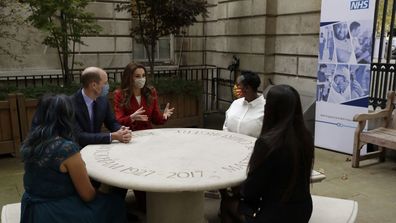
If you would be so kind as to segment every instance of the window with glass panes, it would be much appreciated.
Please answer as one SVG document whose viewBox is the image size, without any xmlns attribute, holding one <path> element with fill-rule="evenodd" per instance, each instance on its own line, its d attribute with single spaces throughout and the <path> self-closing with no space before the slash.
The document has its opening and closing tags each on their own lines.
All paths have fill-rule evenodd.
<svg viewBox="0 0 396 223">
<path fill-rule="evenodd" d="M 157 42 L 156 46 L 155 55 L 155 60 L 159 62 L 170 62 L 173 58 L 172 59 L 173 53 L 173 36 L 171 35 L 169 36 L 160 38 Z M 133 59 L 136 60 L 146 61 L 148 60 L 147 53 L 143 45 L 143 44 L 135 42 L 134 40 L 133 45 Z"/>
</svg>

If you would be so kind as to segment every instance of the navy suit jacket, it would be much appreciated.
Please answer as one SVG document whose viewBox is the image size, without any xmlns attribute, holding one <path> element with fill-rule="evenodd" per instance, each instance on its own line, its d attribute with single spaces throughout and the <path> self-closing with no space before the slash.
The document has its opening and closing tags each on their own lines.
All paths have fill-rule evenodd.
<svg viewBox="0 0 396 223">
<path fill-rule="evenodd" d="M 75 113 L 75 129 L 76 137 L 78 144 L 82 147 L 91 144 L 107 144 L 111 143 L 110 138 L 110 133 L 102 133 L 101 130 L 103 123 L 107 129 L 111 132 L 115 132 L 121 128 L 121 126 L 116 120 L 113 112 L 108 101 L 107 97 L 100 96 L 96 100 L 96 108 L 94 112 L 94 123 L 93 130 L 91 130 L 91 124 L 87 107 L 84 100 L 81 89 L 72 96 Z"/>
</svg>

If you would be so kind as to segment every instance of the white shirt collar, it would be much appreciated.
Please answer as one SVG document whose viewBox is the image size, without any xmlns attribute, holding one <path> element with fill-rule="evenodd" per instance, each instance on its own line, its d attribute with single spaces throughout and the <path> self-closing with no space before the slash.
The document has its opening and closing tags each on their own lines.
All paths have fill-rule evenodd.
<svg viewBox="0 0 396 223">
<path fill-rule="evenodd" d="M 86 95 L 84 90 L 82 87 L 82 93 L 84 100 L 86 104 L 86 105 L 90 105 L 94 102 L 93 101 L 90 97 Z"/>
<path fill-rule="evenodd" d="M 253 107 L 257 106 L 258 104 L 262 104 L 262 100 L 264 100 L 264 99 L 263 95 L 259 95 L 258 97 L 250 102 L 246 101 L 244 97 L 244 99 L 243 103 L 249 105 Z"/>
</svg>

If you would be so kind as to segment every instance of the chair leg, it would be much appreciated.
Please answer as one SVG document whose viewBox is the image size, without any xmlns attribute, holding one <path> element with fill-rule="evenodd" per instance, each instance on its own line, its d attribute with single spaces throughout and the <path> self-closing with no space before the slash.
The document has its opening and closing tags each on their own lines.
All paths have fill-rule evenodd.
<svg viewBox="0 0 396 223">
<path fill-rule="evenodd" d="M 378 148 L 381 153 L 379 156 L 379 160 L 380 162 L 384 162 L 386 158 L 386 149 L 383 147 L 378 147 Z"/>
<path fill-rule="evenodd" d="M 363 144 L 359 142 L 360 143 L 354 143 L 353 153 L 352 160 L 352 167 L 355 168 L 359 168 L 360 156 L 360 151 L 362 147 L 365 144 Z"/>
</svg>

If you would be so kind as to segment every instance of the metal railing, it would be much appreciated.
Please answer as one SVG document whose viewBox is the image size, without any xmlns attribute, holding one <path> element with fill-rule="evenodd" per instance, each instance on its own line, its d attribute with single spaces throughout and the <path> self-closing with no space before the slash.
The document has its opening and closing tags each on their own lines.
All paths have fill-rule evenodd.
<svg viewBox="0 0 396 223">
<path fill-rule="evenodd" d="M 372 43 L 373 47 L 372 55 L 371 72 L 370 88 L 369 103 L 374 109 L 378 107 L 384 108 L 386 103 L 387 96 L 387 92 L 396 90 L 396 77 L 395 73 L 396 65 L 396 28 L 394 28 L 395 20 L 396 0 L 383 0 L 383 10 L 380 9 L 378 0 L 376 2 L 374 29 L 373 30 L 375 34 L 378 29 L 379 36 L 373 35 Z M 387 21 L 390 15 L 390 25 Z"/>
</svg>

